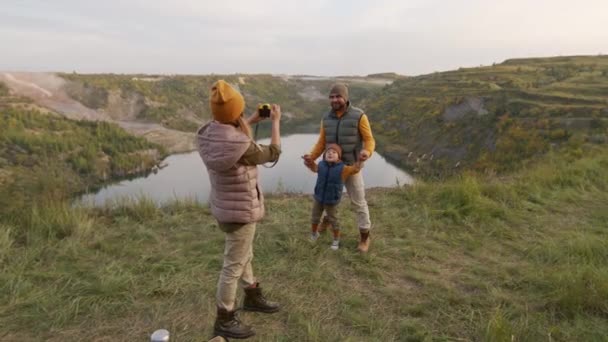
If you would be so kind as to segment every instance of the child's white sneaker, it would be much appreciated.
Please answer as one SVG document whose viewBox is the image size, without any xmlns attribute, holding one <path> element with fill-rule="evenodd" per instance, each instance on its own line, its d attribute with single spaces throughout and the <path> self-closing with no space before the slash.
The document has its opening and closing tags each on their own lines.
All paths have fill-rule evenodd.
<svg viewBox="0 0 608 342">
<path fill-rule="evenodd" d="M 341 240 L 333 240 L 331 245 L 330 248 L 335 251 L 339 249 L 340 241 Z"/>
<path fill-rule="evenodd" d="M 315 241 L 319 238 L 320 234 L 319 232 L 315 232 L 311 233 L 310 239 L 311 241 Z"/>
</svg>

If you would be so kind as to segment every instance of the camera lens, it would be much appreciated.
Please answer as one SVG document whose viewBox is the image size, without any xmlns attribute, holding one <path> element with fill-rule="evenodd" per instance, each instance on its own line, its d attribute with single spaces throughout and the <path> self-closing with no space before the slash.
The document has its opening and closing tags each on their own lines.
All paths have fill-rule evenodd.
<svg viewBox="0 0 608 342">
<path fill-rule="evenodd" d="M 262 117 L 269 117 L 271 113 L 270 105 L 266 104 L 265 104 L 258 106 L 258 112 L 261 118 Z"/>
</svg>

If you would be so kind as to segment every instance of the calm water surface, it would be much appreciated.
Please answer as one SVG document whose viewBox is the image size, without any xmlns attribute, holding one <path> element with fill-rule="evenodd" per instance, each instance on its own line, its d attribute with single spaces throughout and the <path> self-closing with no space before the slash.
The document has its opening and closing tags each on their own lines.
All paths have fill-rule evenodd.
<svg viewBox="0 0 608 342">
<path fill-rule="evenodd" d="M 102 205 L 126 198 L 145 196 L 161 203 L 176 199 L 193 198 L 202 202 L 207 201 L 210 188 L 207 172 L 198 152 L 170 155 L 164 161 L 169 165 L 156 173 L 129 180 L 125 180 L 105 187 L 95 193 L 90 193 L 83 196 L 80 200 L 86 205 Z M 303 165 L 301 156 L 309 151 L 316 141 L 318 135 L 312 134 L 299 134 L 282 137 L 282 152 L 279 162 L 272 168 L 259 167 L 262 188 L 265 193 L 280 192 L 313 193 L 316 176 Z M 364 180 L 367 188 L 374 187 L 389 187 L 412 183 L 413 179 L 405 172 L 387 162 L 380 154 L 374 153 L 363 169 Z M 263 139 L 258 142 L 264 144 L 270 144 L 270 139 Z"/>
</svg>

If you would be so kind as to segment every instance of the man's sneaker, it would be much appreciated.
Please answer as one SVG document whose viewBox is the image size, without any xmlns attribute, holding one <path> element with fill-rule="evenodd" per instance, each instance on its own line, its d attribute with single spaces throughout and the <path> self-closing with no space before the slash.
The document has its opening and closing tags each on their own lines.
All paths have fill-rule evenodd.
<svg viewBox="0 0 608 342">
<path fill-rule="evenodd" d="M 331 245 L 330 248 L 335 251 L 339 249 L 340 244 L 340 240 L 333 240 Z"/>
<path fill-rule="evenodd" d="M 310 240 L 312 241 L 316 241 L 319 237 L 320 236 L 319 232 L 313 232 L 312 234 L 311 232 Z"/>
</svg>

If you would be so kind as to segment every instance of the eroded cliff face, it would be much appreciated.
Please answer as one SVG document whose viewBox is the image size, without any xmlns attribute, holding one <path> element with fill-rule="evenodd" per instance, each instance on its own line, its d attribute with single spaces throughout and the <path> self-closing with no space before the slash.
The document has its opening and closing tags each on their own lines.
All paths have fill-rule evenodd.
<svg viewBox="0 0 608 342">
<path fill-rule="evenodd" d="M 5 72 L 0 74 L 0 79 L 10 90 L 12 94 L 26 98 L 32 101 L 35 106 L 74 120 L 105 121 L 115 123 L 134 135 L 145 137 L 149 141 L 164 146 L 169 153 L 190 151 L 194 149 L 194 133 L 167 128 L 160 124 L 139 119 L 140 114 L 148 108 L 159 105 L 136 92 L 125 92 L 113 90 L 108 91 L 102 88 L 71 81 L 62 78 L 54 73 L 14 73 Z M 200 120 L 195 124 L 202 124 Z"/>
</svg>

